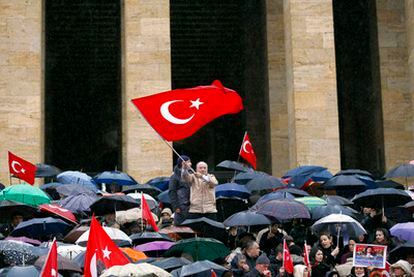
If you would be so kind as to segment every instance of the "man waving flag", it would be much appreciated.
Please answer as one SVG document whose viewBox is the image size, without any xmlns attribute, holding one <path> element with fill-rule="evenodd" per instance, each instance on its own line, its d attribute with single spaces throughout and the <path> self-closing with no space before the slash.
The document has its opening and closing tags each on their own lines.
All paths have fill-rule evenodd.
<svg viewBox="0 0 414 277">
<path fill-rule="evenodd" d="M 167 141 L 175 141 L 184 139 L 190 136 L 205 125 L 220 116 L 227 114 L 235 114 L 241 111 L 243 107 L 241 98 L 236 91 L 226 88 L 217 80 L 208 86 L 200 86 L 192 88 L 172 90 L 144 97 L 137 98 L 132 100 L 133 103 L 152 127 Z"/>
</svg>

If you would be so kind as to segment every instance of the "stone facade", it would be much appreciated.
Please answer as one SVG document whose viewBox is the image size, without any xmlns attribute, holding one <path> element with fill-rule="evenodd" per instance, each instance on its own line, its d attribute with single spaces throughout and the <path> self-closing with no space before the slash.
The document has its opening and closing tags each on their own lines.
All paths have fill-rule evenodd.
<svg viewBox="0 0 414 277">
<path fill-rule="evenodd" d="M 8 161 L 7 150 L 29 161 L 41 162 L 43 158 L 42 96 L 43 92 L 42 65 L 42 0 L 18 0 L 14 1 L 0 0 L 0 114 L 0 143 L 1 147 L 0 160 L 0 183 L 9 184 Z M 18 179 L 12 179 L 13 184 L 20 183 Z"/>
<path fill-rule="evenodd" d="M 400 163 L 403 163 L 413 159 L 414 155 L 413 124 L 413 104 L 412 95 L 413 87 L 409 85 L 413 78 L 413 68 L 412 61 L 408 60 L 409 55 L 408 49 L 412 51 L 413 44 L 409 41 L 409 48 L 407 49 L 407 30 L 413 32 L 413 26 L 408 22 L 406 22 L 406 14 L 412 23 L 412 17 L 413 1 L 395 0 L 380 0 L 376 2 L 377 6 L 378 39 L 379 47 L 382 103 L 384 131 L 385 161 L 386 168 L 389 169 Z M 405 8 L 405 1 L 407 5 Z"/>
</svg>

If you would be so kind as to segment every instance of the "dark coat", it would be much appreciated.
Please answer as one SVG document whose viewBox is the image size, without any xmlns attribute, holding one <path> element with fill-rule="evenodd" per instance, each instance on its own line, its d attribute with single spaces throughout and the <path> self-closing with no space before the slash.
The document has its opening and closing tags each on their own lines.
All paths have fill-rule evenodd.
<svg viewBox="0 0 414 277">
<path fill-rule="evenodd" d="M 190 204 L 190 188 L 189 184 L 184 181 L 181 177 L 181 167 L 175 166 L 174 170 L 174 174 L 170 177 L 169 186 L 169 195 L 172 207 L 174 212 L 178 207 L 183 211 L 188 211 Z"/>
</svg>

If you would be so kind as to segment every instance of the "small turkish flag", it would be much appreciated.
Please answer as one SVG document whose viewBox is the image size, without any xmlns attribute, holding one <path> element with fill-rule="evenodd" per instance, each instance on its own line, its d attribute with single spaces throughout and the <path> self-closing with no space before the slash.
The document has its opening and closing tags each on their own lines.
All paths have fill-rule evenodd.
<svg viewBox="0 0 414 277">
<path fill-rule="evenodd" d="M 305 265 L 309 268 L 311 266 L 309 258 L 309 250 L 305 240 L 304 247 L 303 258 Z M 310 276 L 310 272 L 308 270 L 308 276 Z"/>
<path fill-rule="evenodd" d="M 211 277 L 217 277 L 217 275 L 214 270 L 211 270 Z"/>
<path fill-rule="evenodd" d="M 141 192 L 141 205 L 142 219 L 145 219 L 147 223 L 149 223 L 152 227 L 155 232 L 157 232 L 159 231 L 151 212 L 151 211 L 148 204 L 147 203 L 145 198 Z"/>
<path fill-rule="evenodd" d="M 56 239 L 54 239 L 52 243 L 52 245 L 50 249 L 45 263 L 41 273 L 40 276 L 43 277 L 57 277 L 58 275 L 58 263 L 57 256 L 58 258 L 57 252 L 57 248 Z"/>
<path fill-rule="evenodd" d="M 23 180 L 32 185 L 34 184 L 35 175 L 36 171 L 36 166 L 33 164 L 15 155 L 9 151 L 8 153 L 9 167 L 10 174 L 11 174 L 22 180 Z"/>
<path fill-rule="evenodd" d="M 290 253 L 289 249 L 286 243 L 286 240 L 284 240 L 283 245 L 283 266 L 286 272 L 290 274 L 293 274 L 294 270 L 294 267 L 292 259 Z"/>
<path fill-rule="evenodd" d="M 216 118 L 226 114 L 234 114 L 240 112 L 243 108 L 241 97 L 233 90 L 226 88 L 217 80 L 212 85 L 206 86 L 200 86 L 192 88 L 172 90 L 144 97 L 133 99 L 133 103 L 152 127 L 167 141 L 175 141 L 184 139 L 192 135 L 199 129 Z"/>
<path fill-rule="evenodd" d="M 104 264 L 106 268 L 116 265 L 124 265 L 129 263 L 129 260 L 125 257 L 123 253 L 111 239 L 93 215 L 92 218 L 88 240 L 87 245 L 85 257 L 84 270 L 84 277 L 93 277 L 98 276 L 97 269 L 97 262 L 100 261 Z"/>
<path fill-rule="evenodd" d="M 242 144 L 240 150 L 239 155 L 244 159 L 251 164 L 254 169 L 256 170 L 256 156 L 254 151 L 250 140 L 246 131 L 245 133 Z"/>
</svg>

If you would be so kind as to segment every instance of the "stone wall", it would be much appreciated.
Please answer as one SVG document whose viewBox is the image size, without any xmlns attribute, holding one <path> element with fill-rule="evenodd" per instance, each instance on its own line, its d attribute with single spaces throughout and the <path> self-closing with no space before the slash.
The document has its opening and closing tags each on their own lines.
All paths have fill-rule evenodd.
<svg viewBox="0 0 414 277">
<path fill-rule="evenodd" d="M 1 0 L 0 5 L 0 120 L 0 183 L 9 184 L 8 161 L 7 151 L 10 151 L 21 157 L 34 163 L 43 161 L 42 91 L 42 0 L 17 0 L 13 1 Z M 18 179 L 13 179 L 14 184 L 19 183 Z"/>
<path fill-rule="evenodd" d="M 411 97 L 411 108 L 412 116 L 408 125 L 409 125 L 412 131 L 412 135 L 414 136 L 414 109 L 413 111 L 414 103 L 414 96 L 413 98 L 414 92 L 414 1 L 410 0 L 405 0 L 405 19 L 406 33 L 407 49 L 408 71 L 408 93 Z M 414 150 L 411 148 L 409 160 L 414 159 Z M 412 144 L 414 142 L 411 140 Z"/>
<path fill-rule="evenodd" d="M 405 5 L 404 0 L 377 0 L 377 7 L 378 39 L 379 46 L 382 102 L 384 130 L 385 165 L 388 170 L 400 163 L 406 162 L 413 159 L 414 150 L 413 131 L 413 111 L 412 94 L 409 88 L 407 61 L 408 57 L 407 52 L 407 41 L 406 26 L 412 30 L 412 25 L 405 21 Z M 409 4 L 407 7 L 412 9 L 412 1 L 405 1 Z M 412 70 L 412 61 L 409 69 Z"/>
<path fill-rule="evenodd" d="M 286 61 L 288 119 L 289 135 L 290 167 L 294 167 L 299 165 L 316 164 L 328 167 L 330 171 L 335 172 L 340 169 L 340 154 L 336 81 L 335 54 L 334 47 L 332 1 L 328 0 L 284 0 L 284 14 Z"/>
<path fill-rule="evenodd" d="M 172 156 L 171 151 L 133 105 L 130 100 L 134 98 L 169 90 L 171 86 L 170 35 L 169 0 L 146 1 L 142 0 L 125 0 L 123 10 L 123 34 L 124 38 L 123 57 L 123 74 L 124 78 L 123 89 L 124 100 L 123 107 L 123 160 L 124 170 L 141 182 L 157 176 L 170 176 L 172 169 Z"/>
<path fill-rule="evenodd" d="M 269 89 L 269 108 L 271 144 L 272 174 L 276 176 L 281 176 L 290 168 L 289 159 L 288 117 L 287 106 L 286 75 L 285 52 L 284 26 L 283 13 L 283 2 L 278 0 L 267 0 L 267 27 L 268 67 Z"/>
</svg>

